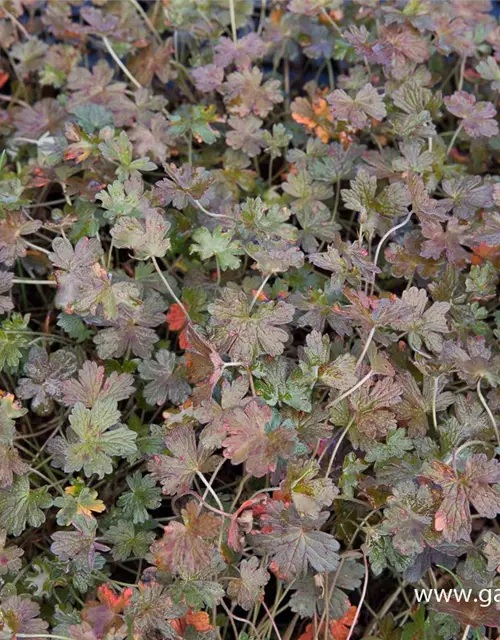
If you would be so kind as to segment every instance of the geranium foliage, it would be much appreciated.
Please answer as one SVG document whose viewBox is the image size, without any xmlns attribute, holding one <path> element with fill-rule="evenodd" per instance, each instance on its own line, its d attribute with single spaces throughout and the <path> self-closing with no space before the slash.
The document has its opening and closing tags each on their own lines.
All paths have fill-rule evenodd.
<svg viewBox="0 0 500 640">
<path fill-rule="evenodd" d="M 494 0 L 0 0 L 0 603 L 1 640 L 43 640 L 443 640 L 499 637 L 499 605 L 447 600 L 416 604 L 413 589 L 468 587 L 474 595 L 500 586 L 500 306 L 500 203 L 499 158 L 500 29 Z"/>
</svg>

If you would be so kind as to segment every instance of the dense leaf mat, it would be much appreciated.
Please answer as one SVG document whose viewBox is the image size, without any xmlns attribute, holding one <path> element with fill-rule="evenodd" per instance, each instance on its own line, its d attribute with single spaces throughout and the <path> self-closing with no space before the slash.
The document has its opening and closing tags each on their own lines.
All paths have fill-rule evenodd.
<svg viewBox="0 0 500 640">
<path fill-rule="evenodd" d="M 500 587 L 499 340 L 500 207 L 498 100 L 500 88 L 500 32 L 490 0 L 150 0 L 0 0 L 0 16 L 0 396 L 0 639 L 5 640 L 205 640 L 441 640 L 498 637 Z M 471 601 L 417 602 L 415 588 L 454 589 L 470 589 Z"/>
</svg>

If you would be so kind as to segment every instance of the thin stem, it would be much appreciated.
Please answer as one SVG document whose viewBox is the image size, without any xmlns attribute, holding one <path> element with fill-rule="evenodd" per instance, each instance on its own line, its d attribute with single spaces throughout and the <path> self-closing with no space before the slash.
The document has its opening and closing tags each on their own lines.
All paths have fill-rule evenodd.
<svg viewBox="0 0 500 640">
<path fill-rule="evenodd" d="M 257 32 L 259 36 L 261 35 L 264 25 L 266 9 L 267 0 L 261 0 L 259 23 Z"/>
<path fill-rule="evenodd" d="M 188 145 L 188 162 L 191 166 L 192 165 L 193 157 L 193 136 L 192 131 L 191 129 L 188 135 L 188 141 L 187 139 Z"/>
<path fill-rule="evenodd" d="M 356 368 L 357 368 L 361 365 L 371 343 L 375 332 L 377 327 L 373 326 L 370 332 L 365 343 L 362 351 L 358 359 L 356 364 Z"/>
<path fill-rule="evenodd" d="M 329 88 L 333 91 L 335 88 L 335 81 L 334 77 L 333 68 L 330 58 L 326 58 L 326 64 L 328 73 L 329 83 Z"/>
<path fill-rule="evenodd" d="M 285 56 L 284 61 L 284 82 L 285 104 L 285 109 L 286 113 L 290 113 L 290 62 L 288 56 Z"/>
<path fill-rule="evenodd" d="M 106 264 L 106 269 L 109 273 L 111 264 L 112 257 L 112 253 L 114 246 L 114 238 L 112 238 L 111 241 L 109 249 L 108 256 Z"/>
<path fill-rule="evenodd" d="M 217 279 L 217 285 L 220 286 L 221 282 L 221 271 L 219 261 L 217 255 L 215 259 L 216 263 Z"/>
<path fill-rule="evenodd" d="M 233 512 L 243 491 L 244 487 L 244 486 L 248 480 L 252 477 L 251 474 L 247 474 L 247 475 L 243 477 L 239 484 L 236 494 L 232 503 L 230 511 Z"/>
<path fill-rule="evenodd" d="M 224 458 L 223 458 L 219 464 L 217 466 L 213 472 L 208 485 L 212 486 L 218 474 L 218 473 L 226 461 L 228 459 Z M 207 487 L 205 492 L 202 497 L 205 501 L 209 491 Z"/>
<path fill-rule="evenodd" d="M 13 284 L 23 284 L 40 285 L 57 286 L 57 282 L 52 280 L 40 280 L 25 278 L 15 278 L 12 280 Z"/>
<path fill-rule="evenodd" d="M 353 422 L 352 419 L 344 429 L 341 434 L 331 455 L 329 461 L 326 473 L 325 474 L 325 478 L 328 478 L 332 469 L 334 460 L 339 449 Z M 328 450 L 326 446 L 324 451 Z M 319 463 L 322 457 L 318 461 Z"/>
<path fill-rule="evenodd" d="M 32 243 L 28 241 L 23 239 L 24 244 L 28 247 L 32 249 L 43 253 L 48 256 L 51 252 L 46 249 Z"/>
<path fill-rule="evenodd" d="M 449 145 L 447 149 L 446 155 L 449 155 L 460 132 L 461 132 L 463 125 L 462 121 L 457 128 L 450 141 Z"/>
<path fill-rule="evenodd" d="M 71 640 L 71 638 L 67 636 L 56 635 L 50 634 L 43 634 L 39 633 L 35 634 L 31 634 L 17 633 L 14 637 L 21 639 L 36 639 L 41 638 L 55 640 Z"/>
<path fill-rule="evenodd" d="M 326 408 L 330 408 L 337 405 L 341 401 L 346 398 L 362 386 L 375 372 L 371 369 L 368 373 L 351 388 L 336 398 L 330 403 L 328 404 Z"/>
<path fill-rule="evenodd" d="M 134 7 L 142 18 L 154 36 L 158 44 L 162 44 L 162 40 L 158 32 L 151 21 L 146 13 L 137 0 L 128 0 Z"/>
<path fill-rule="evenodd" d="M 234 0 L 229 0 L 229 5 L 230 15 L 232 34 L 233 41 L 236 43 L 238 39 L 237 35 L 236 22 L 235 8 L 234 4 Z"/>
<path fill-rule="evenodd" d="M 211 495 L 214 499 L 219 508 L 222 512 L 224 512 L 224 508 L 219 498 L 209 482 L 208 482 L 204 476 L 200 471 L 196 471 L 197 476 L 202 482 L 205 486 L 207 490 Z"/>
<path fill-rule="evenodd" d="M 189 321 L 192 322 L 190 317 L 187 310 L 183 304 L 175 294 L 167 280 L 163 274 L 161 270 L 155 257 L 151 255 L 151 259 L 154 266 L 162 281 L 169 293 L 173 298 L 179 306 Z"/>
<path fill-rule="evenodd" d="M 462 636 L 462 640 L 466 640 L 468 636 L 469 632 L 471 628 L 471 625 L 467 625 L 465 628 L 464 632 Z"/>
<path fill-rule="evenodd" d="M 335 221 L 338 211 L 339 204 L 340 200 L 340 178 L 337 178 L 336 182 L 336 186 L 335 199 L 334 208 L 332 216 L 332 220 Z"/>
<path fill-rule="evenodd" d="M 433 394 L 432 399 L 432 413 L 433 425 L 437 435 L 438 430 L 437 419 L 437 411 L 436 406 L 438 391 L 439 379 L 439 375 L 434 378 Z"/>
<path fill-rule="evenodd" d="M 363 558 L 365 573 L 364 578 L 364 582 L 362 591 L 360 601 L 356 609 L 356 613 L 346 640 L 350 640 L 353 634 L 358 621 L 363 603 L 366 597 L 368 585 L 369 575 L 369 571 L 367 559 L 365 552 L 363 550 Z"/>
<path fill-rule="evenodd" d="M 458 84 L 458 90 L 461 91 L 463 87 L 464 77 L 465 68 L 466 60 L 466 56 L 464 55 L 461 61 L 460 68 L 460 72 Z"/>
<path fill-rule="evenodd" d="M 123 63 L 113 49 L 111 44 L 109 40 L 106 36 L 103 36 L 102 39 L 105 46 L 107 50 L 113 59 L 128 79 L 138 88 L 142 88 L 141 84 L 132 74 Z"/>
<path fill-rule="evenodd" d="M 3 12 L 23 34 L 26 38 L 31 39 L 31 36 L 19 20 L 4 7 L 1 8 Z"/>
<path fill-rule="evenodd" d="M 234 222 L 233 218 L 224 214 L 221 214 L 213 213 L 209 211 L 197 200 L 193 198 L 192 197 L 192 202 L 205 214 L 211 217 L 216 218 L 222 218 L 230 220 Z"/>
<path fill-rule="evenodd" d="M 499 446 L 500 446 L 500 436 L 497 424 L 495 418 L 484 397 L 481 390 L 481 378 L 479 378 L 477 384 L 476 388 L 479 399 L 487 414 L 493 427 Z"/>
<path fill-rule="evenodd" d="M 269 275 L 266 275 L 261 284 L 259 288 L 256 292 L 251 303 L 249 308 L 249 312 L 251 311 L 256 302 L 263 290 L 269 279 L 271 275 L 272 274 L 267 274 Z"/>
<path fill-rule="evenodd" d="M 326 9 L 322 8 L 321 12 L 322 14 L 327 20 L 332 27 L 337 33 L 337 34 L 341 36 L 342 34 L 340 27 L 336 24 L 329 14 Z"/>
<path fill-rule="evenodd" d="M 457 472 L 456 462 L 458 457 L 461 452 L 470 446 L 482 446 L 486 448 L 489 446 L 486 442 L 478 440 L 473 440 L 465 442 L 461 445 L 454 451 L 452 457 L 453 467 L 456 474 Z"/>
<path fill-rule="evenodd" d="M 387 238 L 399 229 L 403 227 L 408 223 L 412 215 L 411 211 L 404 220 L 400 223 L 389 229 L 384 235 L 379 242 L 375 253 L 374 260 L 374 266 L 376 267 L 382 247 Z M 372 295 L 375 283 L 375 279 L 376 275 L 374 271 L 372 278 L 371 289 L 370 295 Z"/>
<path fill-rule="evenodd" d="M 260 604 L 261 604 L 265 611 L 268 617 L 277 636 L 278 640 L 282 640 L 282 638 L 278 628 L 275 621 L 264 600 L 262 600 Z"/>
<path fill-rule="evenodd" d="M 269 163 L 268 178 L 268 187 L 271 187 L 272 185 L 272 181 L 273 177 L 272 173 L 273 165 L 273 156 L 271 156 L 270 159 Z"/>
</svg>

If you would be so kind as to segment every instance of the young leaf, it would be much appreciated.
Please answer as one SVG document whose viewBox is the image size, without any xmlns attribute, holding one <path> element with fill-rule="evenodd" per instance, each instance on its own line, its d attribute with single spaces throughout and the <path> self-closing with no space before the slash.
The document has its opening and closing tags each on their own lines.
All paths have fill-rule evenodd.
<svg viewBox="0 0 500 640">
<path fill-rule="evenodd" d="M 15 536 L 19 536 L 25 529 L 27 525 L 37 528 L 41 526 L 45 520 L 45 515 L 43 511 L 47 509 L 51 506 L 53 501 L 47 491 L 47 487 L 31 490 L 28 475 L 24 475 L 17 478 L 12 485 L 12 486 L 6 489 L 0 489 L 0 528 L 7 530 L 7 532 Z"/>
<path fill-rule="evenodd" d="M 240 258 L 238 257 L 242 252 L 237 242 L 232 240 L 233 234 L 230 232 L 223 232 L 220 226 L 211 232 L 203 226 L 194 232 L 192 237 L 194 241 L 190 248 L 191 253 L 199 253 L 201 260 L 207 260 L 214 256 L 221 270 L 236 269 L 240 266 Z"/>
<path fill-rule="evenodd" d="M 135 474 L 127 476 L 126 480 L 129 490 L 122 494 L 118 499 L 118 505 L 121 509 L 123 515 L 127 520 L 131 520 L 135 524 L 140 524 L 147 521 L 149 517 L 148 509 L 155 510 L 161 505 L 161 491 L 156 485 L 155 479 L 150 475 L 142 476 L 140 472 L 136 472 Z"/>
<path fill-rule="evenodd" d="M 49 445 L 50 449 L 54 454 L 54 465 L 63 468 L 68 473 L 83 470 L 85 475 L 89 477 L 95 473 L 100 479 L 113 471 L 112 458 L 116 456 L 126 456 L 134 453 L 138 450 L 135 443 L 136 433 L 119 424 L 120 413 L 117 409 L 117 401 L 111 398 L 103 399 L 96 400 L 91 409 L 86 408 L 82 402 L 76 403 L 69 417 L 70 426 L 66 436 L 57 436 Z"/>
<path fill-rule="evenodd" d="M 106 534 L 106 540 L 109 540 L 113 545 L 111 552 L 112 556 L 117 561 L 123 561 L 132 555 L 139 558 L 144 556 L 148 551 L 149 547 L 153 541 L 155 536 L 153 532 L 136 529 L 133 523 L 123 520 L 119 520 L 117 524 L 110 527 Z"/>
</svg>

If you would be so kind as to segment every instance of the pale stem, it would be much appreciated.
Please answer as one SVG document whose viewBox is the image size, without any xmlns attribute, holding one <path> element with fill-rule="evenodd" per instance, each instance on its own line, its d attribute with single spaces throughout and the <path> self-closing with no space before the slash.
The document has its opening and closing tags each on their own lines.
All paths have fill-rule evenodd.
<svg viewBox="0 0 500 640">
<path fill-rule="evenodd" d="M 162 40 L 158 32 L 151 21 L 146 13 L 137 0 L 128 0 L 134 7 L 142 18 L 154 36 L 158 44 L 162 44 Z"/>
<path fill-rule="evenodd" d="M 457 472 L 456 463 L 458 457 L 461 452 L 465 449 L 471 446 L 482 446 L 486 448 L 489 446 L 486 442 L 478 440 L 472 440 L 467 442 L 466 442 L 461 445 L 453 452 L 453 456 L 452 458 L 453 462 L 453 466 L 455 473 Z"/>
<path fill-rule="evenodd" d="M 15 278 L 12 280 L 13 284 L 21 284 L 36 285 L 40 285 L 57 286 L 57 282 L 52 280 L 40 280 L 25 278 Z"/>
<path fill-rule="evenodd" d="M 220 218 L 227 219 L 233 221 L 235 220 L 229 216 L 222 214 L 214 213 L 209 211 L 201 204 L 199 200 L 192 198 L 192 202 L 205 214 L 211 217 L 216 218 Z"/>
<path fill-rule="evenodd" d="M 269 275 L 266 275 L 261 284 L 259 288 L 256 292 L 251 303 L 249 308 L 249 312 L 251 311 L 256 302 L 263 290 L 269 279 L 271 275 L 272 274 L 267 274 Z"/>
<path fill-rule="evenodd" d="M 368 373 L 351 388 L 336 398 L 330 403 L 328 404 L 326 408 L 330 408 L 337 405 L 341 401 L 346 398 L 362 386 L 375 372 L 371 369 Z"/>
<path fill-rule="evenodd" d="M 432 412 L 433 424 L 436 431 L 437 432 L 438 431 L 437 418 L 437 412 L 436 405 L 438 390 L 439 380 L 439 376 L 436 376 L 434 379 L 433 393 L 432 402 Z"/>
<path fill-rule="evenodd" d="M 41 638 L 55 640 L 72 640 L 68 636 L 64 636 L 49 634 L 43 634 L 39 633 L 35 634 L 31 634 L 17 633 L 14 637 L 21 639 L 36 639 Z"/>
<path fill-rule="evenodd" d="M 116 63 L 128 79 L 138 88 L 142 88 L 142 86 L 136 78 L 132 74 L 123 63 L 115 52 L 109 40 L 106 36 L 103 36 L 102 39 L 105 46 L 111 56 Z"/>
<path fill-rule="evenodd" d="M 363 603 L 366 597 L 368 585 L 369 575 L 369 571 L 368 564 L 365 552 L 363 550 L 363 558 L 365 573 L 364 578 L 364 582 L 360 600 L 359 604 L 357 605 L 356 612 L 355 616 L 348 635 L 346 640 L 350 640 L 353 634 L 358 621 Z"/>
<path fill-rule="evenodd" d="M 362 351 L 358 359 L 356 364 L 356 368 L 357 368 L 361 365 L 371 343 L 375 332 L 376 331 L 376 327 L 374 325 L 370 331 Z"/>
<path fill-rule="evenodd" d="M 327 19 L 329 23 L 332 27 L 337 33 L 338 35 L 342 35 L 341 29 L 340 28 L 331 17 L 326 9 L 322 8 L 321 12 L 323 16 Z"/>
<path fill-rule="evenodd" d="M 226 461 L 226 458 L 223 458 L 222 460 L 215 469 L 210 479 L 209 483 L 210 487 L 212 486 L 218 474 L 218 473 Z M 202 497 L 204 501 L 205 501 L 209 492 L 209 491 L 208 487 Z"/>
<path fill-rule="evenodd" d="M 451 140 L 447 149 L 446 155 L 449 155 L 460 132 L 461 132 L 463 125 L 462 121 L 457 128 Z"/>
<path fill-rule="evenodd" d="M 466 640 L 468 636 L 470 629 L 471 629 L 471 625 L 467 625 L 462 636 L 462 640 Z"/>
<path fill-rule="evenodd" d="M 377 246 L 374 258 L 374 266 L 377 266 L 377 264 L 382 246 L 389 236 L 399 229 L 405 226 L 409 221 L 412 215 L 411 211 L 404 220 L 399 224 L 394 226 L 387 231 L 381 239 Z M 374 272 L 371 287 L 371 294 L 373 294 L 374 287 L 376 274 Z"/>
<path fill-rule="evenodd" d="M 229 0 L 229 5 L 231 24 L 232 34 L 233 40 L 236 44 L 238 37 L 237 39 L 236 18 L 235 11 L 234 0 Z"/>
<path fill-rule="evenodd" d="M 328 466 L 325 474 L 325 478 L 328 478 L 332 468 L 334 460 L 339 449 L 352 424 L 352 419 L 342 432 L 330 457 Z M 322 456 L 319 457 L 318 464 L 321 460 Z M 323 450 L 326 451 L 327 447 Z"/>
<path fill-rule="evenodd" d="M 161 270 L 155 257 L 151 255 L 151 259 L 156 270 L 169 293 L 179 306 L 189 321 L 191 323 L 191 319 L 186 308 L 175 294 L 167 280 L 163 274 Z"/>
<path fill-rule="evenodd" d="M 214 499 L 219 508 L 222 512 L 224 512 L 224 508 L 219 498 L 216 493 L 213 489 L 210 483 L 209 483 L 201 472 L 197 470 L 196 473 L 197 476 L 202 482 L 205 486 L 207 490 L 211 495 Z"/>
<path fill-rule="evenodd" d="M 32 249 L 43 253 L 46 255 L 50 255 L 51 252 L 30 242 L 23 239 L 24 244 L 28 247 Z"/>
<path fill-rule="evenodd" d="M 458 86 L 458 90 L 461 91 L 463 87 L 464 78 L 464 74 L 466 61 L 466 56 L 463 56 L 460 66 L 460 72 Z"/>
<path fill-rule="evenodd" d="M 270 621 L 278 639 L 278 640 L 282 640 L 282 638 L 280 633 L 273 616 L 272 615 L 263 599 L 260 603 L 264 609 Z"/>
<path fill-rule="evenodd" d="M 476 389 L 481 403 L 485 410 L 489 418 L 495 432 L 496 438 L 500 447 L 500 436 L 497 424 L 495 418 L 484 397 L 481 390 L 481 378 L 479 378 Z"/>
</svg>

